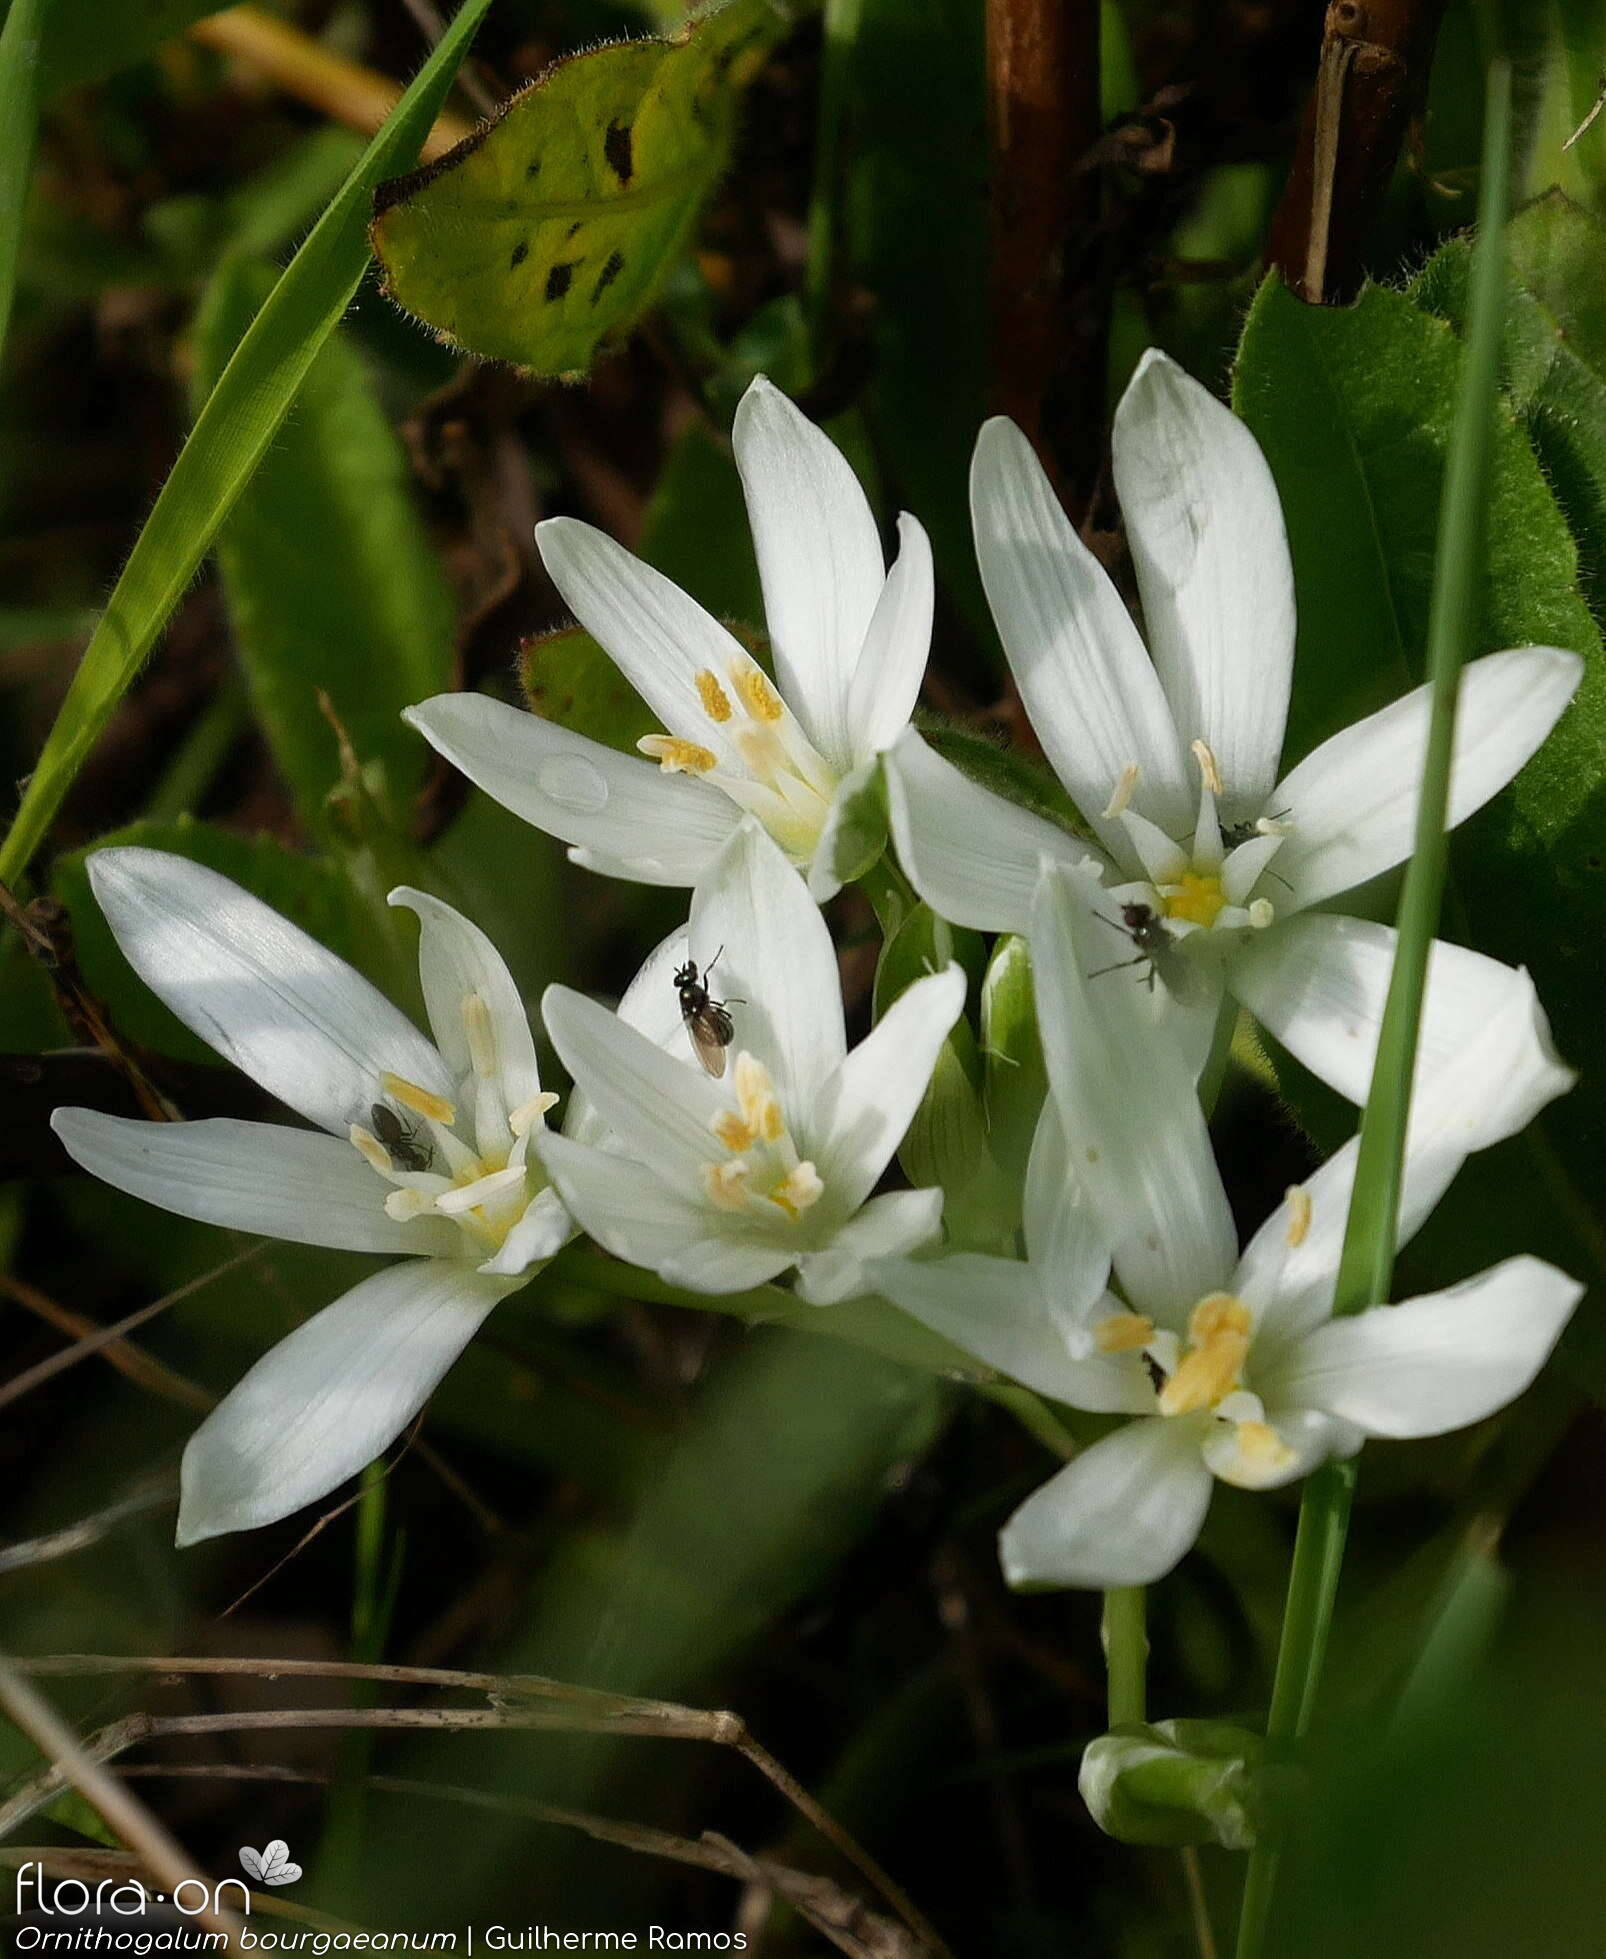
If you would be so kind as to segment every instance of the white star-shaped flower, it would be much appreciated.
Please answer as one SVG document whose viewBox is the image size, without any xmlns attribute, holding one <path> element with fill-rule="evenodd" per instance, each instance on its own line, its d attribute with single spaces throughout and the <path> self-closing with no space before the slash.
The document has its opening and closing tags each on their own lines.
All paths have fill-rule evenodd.
<svg viewBox="0 0 1606 1959">
<path fill-rule="evenodd" d="M 836 957 L 827 926 L 796 871 L 755 821 L 746 818 L 696 889 L 683 949 L 705 975 L 713 965 L 734 1023 L 730 1066 L 718 1080 L 703 1070 L 684 1036 L 677 1056 L 594 1001 L 561 985 L 547 989 L 543 1017 L 557 1053 L 618 1145 L 605 1149 L 550 1134 L 538 1143 L 555 1187 L 589 1234 L 614 1253 L 692 1290 L 721 1294 L 759 1285 L 795 1266 L 801 1293 L 818 1304 L 862 1293 L 861 1260 L 924 1244 L 940 1229 L 942 1193 L 936 1188 L 871 1195 L 913 1116 L 965 998 L 965 977 L 956 964 L 919 980 L 897 999 L 858 1048 L 848 1051 Z"/>
<path fill-rule="evenodd" d="M 729 631 L 677 586 L 600 531 L 572 518 L 551 518 L 536 529 L 543 562 L 566 603 L 662 722 L 665 732 L 641 740 L 642 760 L 481 695 L 438 695 L 405 714 L 439 752 L 512 812 L 569 844 L 574 861 L 607 874 L 653 884 L 692 885 L 702 877 L 746 811 L 756 817 L 824 900 L 838 889 L 832 841 L 842 811 L 909 720 L 924 671 L 932 628 L 933 582 L 930 546 L 916 519 L 900 516 L 900 554 L 888 572 L 873 514 L 850 465 L 826 436 L 762 377 L 749 386 L 732 431 L 761 576 L 775 682 Z"/>
<path fill-rule="evenodd" d="M 269 1523 L 320 1497 L 378 1455 L 408 1424 L 490 1311 L 568 1240 L 575 1228 L 532 1147 L 556 1098 L 541 1089 L 531 1028 L 508 970 L 484 933 L 434 896 L 404 888 L 390 895 L 420 918 L 420 977 L 434 1042 L 355 970 L 230 879 L 180 856 L 143 848 L 109 848 L 90 857 L 90 882 L 115 937 L 137 973 L 187 1027 L 315 1128 L 226 1119 L 157 1123 L 62 1107 L 52 1123 L 69 1154 L 96 1177 L 162 1208 L 203 1222 L 306 1244 L 403 1256 L 309 1319 L 253 1366 L 190 1440 L 184 1456 L 178 1543 Z"/>
<path fill-rule="evenodd" d="M 1034 1146 L 1026 1194 L 1024 1261 L 975 1256 L 877 1261 L 866 1274 L 879 1289 L 947 1338 L 1037 1390 L 1086 1410 L 1137 1417 L 1086 1449 L 1018 1509 L 1001 1536 L 1001 1555 L 1011 1582 L 1106 1587 L 1147 1584 L 1166 1574 L 1196 1539 L 1216 1479 L 1254 1490 L 1279 1486 L 1375 1437 L 1433 1436 L 1484 1418 L 1523 1391 L 1545 1360 L 1583 1291 L 1579 1284 L 1538 1258 L 1515 1257 L 1450 1290 L 1334 1319 L 1331 1311 L 1359 1145 L 1351 1141 L 1287 1198 L 1241 1253 L 1187 1061 L 1171 1042 L 1157 1041 L 1144 995 L 1090 981 L 1101 939 L 1080 874 L 1062 867 L 1047 870 L 1032 906 L 1030 938 L 1052 1092 Z M 1556 1088 L 1547 1063 L 1535 1068 L 1530 1033 L 1535 1010 L 1526 976 L 1512 974 L 1490 995 L 1491 1015 L 1455 1055 L 1417 1067 L 1400 1222 L 1401 1243 L 1422 1224 L 1476 1141 L 1493 1126 L 1518 1127 Z"/>
<path fill-rule="evenodd" d="M 1345 730 L 1280 774 L 1294 651 L 1294 587 L 1280 505 L 1269 468 L 1246 426 L 1162 354 L 1148 353 L 1123 398 L 1114 423 L 1114 469 L 1153 658 L 1105 571 L 1071 527 L 1024 435 L 1003 418 L 983 427 L 972 467 L 972 511 L 982 576 L 1011 668 L 1042 748 L 1097 840 L 1087 842 L 975 785 L 908 730 L 886 759 L 893 828 L 901 861 L 923 897 L 950 921 L 988 930 L 1024 930 L 1040 857 L 1082 865 L 1105 886 L 1105 966 L 1130 961 L 1132 978 L 1163 981 L 1178 1034 L 1201 1061 L 1225 987 L 1311 1071 L 1355 1102 L 1365 1097 L 1395 941 L 1391 928 L 1313 910 L 1402 862 L 1412 844 L 1430 706 L 1425 686 Z M 1582 665 L 1572 652 L 1529 646 L 1472 661 L 1461 683 L 1449 817 L 1457 824 L 1504 787 L 1541 744 L 1577 687 Z M 1443 1045 L 1437 1026 L 1482 1017 L 1475 990 L 1494 976 L 1491 963 L 1439 946 L 1424 1021 L 1429 1045 Z"/>
</svg>

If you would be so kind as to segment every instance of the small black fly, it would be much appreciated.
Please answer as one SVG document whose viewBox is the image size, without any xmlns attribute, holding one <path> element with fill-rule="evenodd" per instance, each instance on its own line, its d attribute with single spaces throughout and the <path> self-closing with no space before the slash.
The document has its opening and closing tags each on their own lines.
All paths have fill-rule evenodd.
<svg viewBox="0 0 1606 1959">
<path fill-rule="evenodd" d="M 1161 954 L 1169 950 L 1173 941 L 1163 921 L 1146 902 L 1127 902 L 1121 906 L 1121 918 L 1119 922 L 1100 913 L 1094 915 L 1128 938 L 1138 951 L 1134 958 L 1117 962 L 1089 974 L 1090 979 L 1134 966 L 1146 966 L 1147 970 L 1143 977 L 1146 987 L 1152 992 L 1156 976 L 1156 963 Z"/>
<path fill-rule="evenodd" d="M 370 1107 L 372 1131 L 398 1166 L 407 1171 L 428 1171 L 432 1159 L 432 1152 L 428 1143 L 422 1140 L 418 1126 L 407 1122 L 386 1104 L 377 1102 Z"/>
<path fill-rule="evenodd" d="M 682 1018 L 697 1057 L 706 1073 L 716 1078 L 723 1076 L 727 1062 L 727 1050 L 734 1037 L 734 1023 L 728 1009 L 729 1004 L 746 1004 L 742 1001 L 713 1000 L 709 994 L 706 981 L 724 950 L 722 946 L 700 976 L 698 964 L 689 958 L 675 973 L 673 982 L 677 990 Z"/>
</svg>

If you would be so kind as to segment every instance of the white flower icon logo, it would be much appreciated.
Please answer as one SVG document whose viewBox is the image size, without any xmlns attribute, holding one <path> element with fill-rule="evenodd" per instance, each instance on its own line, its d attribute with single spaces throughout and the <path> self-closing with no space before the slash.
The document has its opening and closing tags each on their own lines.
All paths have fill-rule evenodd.
<svg viewBox="0 0 1606 1959">
<path fill-rule="evenodd" d="M 302 1867 L 290 1860 L 287 1842 L 275 1839 L 260 1852 L 250 1847 L 242 1847 L 238 1853 L 240 1862 L 249 1877 L 270 1887 L 291 1884 L 302 1876 Z"/>
</svg>

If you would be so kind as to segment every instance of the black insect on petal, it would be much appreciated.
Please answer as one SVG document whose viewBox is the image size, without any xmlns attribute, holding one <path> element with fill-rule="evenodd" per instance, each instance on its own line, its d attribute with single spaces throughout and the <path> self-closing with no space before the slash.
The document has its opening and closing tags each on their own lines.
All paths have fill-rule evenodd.
<svg viewBox="0 0 1606 1959">
<path fill-rule="evenodd" d="M 603 144 L 606 160 L 622 184 L 629 184 L 634 172 L 632 131 L 629 123 L 610 122 Z"/>
<path fill-rule="evenodd" d="M 625 259 L 622 252 L 615 250 L 609 257 L 598 276 L 592 291 L 592 303 L 595 304 L 606 290 L 624 269 Z"/>
<path fill-rule="evenodd" d="M 528 258 L 530 248 L 527 242 L 521 241 L 514 247 L 509 260 L 509 270 L 515 270 Z"/>
<path fill-rule="evenodd" d="M 548 274 L 545 287 L 545 298 L 549 301 L 556 301 L 564 296 L 572 283 L 576 262 L 564 262 L 553 265 Z"/>
</svg>

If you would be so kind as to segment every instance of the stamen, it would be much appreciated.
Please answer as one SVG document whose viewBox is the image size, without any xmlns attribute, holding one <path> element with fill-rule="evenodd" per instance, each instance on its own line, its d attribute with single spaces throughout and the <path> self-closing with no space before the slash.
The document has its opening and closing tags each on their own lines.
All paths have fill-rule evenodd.
<svg viewBox="0 0 1606 1959">
<path fill-rule="evenodd" d="M 1271 901 L 1262 897 L 1253 900 L 1248 907 L 1248 914 L 1250 926 L 1255 929 L 1262 930 L 1272 925 L 1276 916 Z"/>
<path fill-rule="evenodd" d="M 1189 1318 L 1190 1350 L 1159 1395 L 1160 1413 L 1170 1416 L 1194 1412 L 1214 1406 L 1236 1387 L 1241 1368 L 1249 1350 L 1252 1322 L 1247 1308 L 1231 1294 L 1214 1293 L 1201 1300 Z"/>
<path fill-rule="evenodd" d="M 1282 837 L 1291 833 L 1293 826 L 1285 821 L 1263 816 L 1255 820 L 1254 828 L 1260 835 Z"/>
<path fill-rule="evenodd" d="M 1296 1248 L 1304 1242 L 1308 1234 L 1312 1218 L 1313 1204 L 1309 1192 L 1304 1186 L 1296 1185 L 1288 1188 L 1284 1195 L 1290 1213 L 1286 1236 L 1286 1244 L 1291 1248 Z"/>
<path fill-rule="evenodd" d="M 771 1078 L 761 1062 L 744 1050 L 738 1055 L 734 1078 L 734 1085 L 741 1112 L 752 1133 L 769 1141 L 776 1141 L 784 1130 L 784 1122 Z"/>
<path fill-rule="evenodd" d="M 399 1188 L 391 1191 L 385 1199 L 384 1208 L 387 1214 L 393 1221 L 405 1222 L 432 1208 L 432 1200 L 424 1192 L 411 1188 Z"/>
<path fill-rule="evenodd" d="M 1103 814 L 1103 820 L 1117 820 L 1129 806 L 1139 781 L 1140 771 L 1138 763 L 1133 760 L 1124 766 L 1122 770 Z"/>
<path fill-rule="evenodd" d="M 757 1138 L 754 1129 L 733 1110 L 721 1110 L 713 1118 L 710 1126 L 721 1143 L 734 1154 L 738 1155 L 752 1147 Z"/>
<path fill-rule="evenodd" d="M 552 1092 L 541 1092 L 511 1112 L 508 1118 L 509 1128 L 515 1137 L 525 1136 L 538 1120 L 557 1104 L 559 1097 Z"/>
<path fill-rule="evenodd" d="M 455 1111 L 452 1104 L 422 1087 L 388 1071 L 380 1077 L 381 1087 L 386 1094 L 421 1116 L 452 1126 L 455 1121 Z"/>
<path fill-rule="evenodd" d="M 482 1176 L 463 1186 L 443 1192 L 435 1200 L 436 1208 L 450 1217 L 473 1210 L 503 1192 L 523 1185 L 525 1173 L 522 1167 L 512 1165 Z"/>
<path fill-rule="evenodd" d="M 1208 744 L 1202 738 L 1192 741 L 1191 750 L 1199 765 L 1204 783 L 1213 795 L 1219 797 L 1223 794 L 1223 785 L 1216 759 Z"/>
<path fill-rule="evenodd" d="M 718 759 L 712 751 L 696 743 L 676 737 L 655 734 L 640 738 L 636 745 L 639 752 L 658 761 L 662 772 L 670 774 L 679 773 L 705 774 L 716 768 Z"/>
<path fill-rule="evenodd" d="M 769 1193 L 770 1200 L 794 1219 L 819 1200 L 824 1187 L 812 1161 L 803 1160 L 796 1165 L 784 1180 Z"/>
<path fill-rule="evenodd" d="M 1155 1329 L 1151 1318 L 1131 1312 L 1120 1312 L 1104 1318 L 1093 1328 L 1094 1344 L 1101 1353 L 1116 1353 L 1138 1351 L 1147 1346 L 1153 1337 Z"/>
<path fill-rule="evenodd" d="M 694 678 L 702 708 L 709 719 L 717 724 L 722 724 L 732 719 L 733 709 L 717 678 L 711 670 L 704 669 L 697 672 Z"/>
<path fill-rule="evenodd" d="M 383 1176 L 390 1176 L 393 1172 L 393 1162 L 388 1152 L 373 1133 L 361 1125 L 352 1123 L 349 1130 L 349 1140 L 373 1169 Z"/>
<path fill-rule="evenodd" d="M 1235 1424 L 1235 1443 L 1242 1457 L 1257 1473 L 1276 1474 L 1292 1464 L 1296 1453 L 1268 1423 L 1257 1421 L 1244 1421 Z"/>
<path fill-rule="evenodd" d="M 784 703 L 760 668 L 754 666 L 733 665 L 730 671 L 731 681 L 749 715 L 756 721 L 774 723 L 781 721 L 785 712 Z"/>
<path fill-rule="evenodd" d="M 729 1211 L 740 1211 L 746 1207 L 747 1187 L 751 1174 L 751 1166 L 744 1158 L 737 1158 L 729 1162 L 704 1166 L 702 1174 L 706 1193 L 717 1208 Z"/>
<path fill-rule="evenodd" d="M 491 1079 L 497 1075 L 497 1057 L 493 1023 L 489 1009 L 480 993 L 474 992 L 464 997 L 461 1004 L 461 1014 L 467 1039 L 471 1064 L 474 1074 L 481 1079 Z"/>
</svg>

